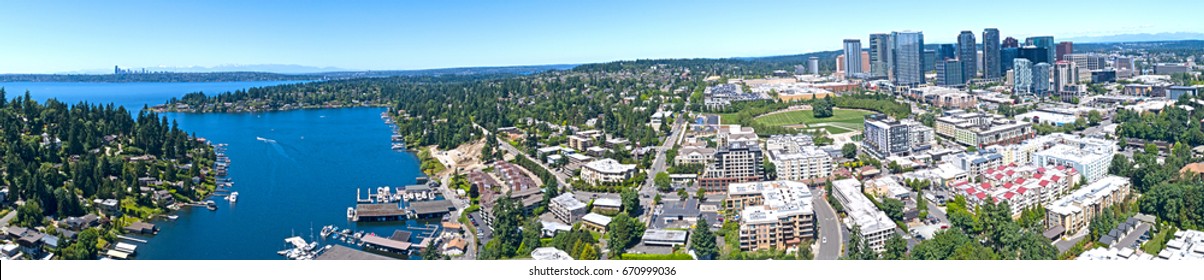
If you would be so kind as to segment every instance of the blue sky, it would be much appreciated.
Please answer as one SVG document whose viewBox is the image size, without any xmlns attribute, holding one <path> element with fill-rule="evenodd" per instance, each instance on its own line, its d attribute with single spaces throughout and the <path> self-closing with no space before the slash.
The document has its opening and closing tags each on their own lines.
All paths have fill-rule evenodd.
<svg viewBox="0 0 1204 280">
<path fill-rule="evenodd" d="M 1204 32 L 1204 17 L 1187 13 L 1200 3 L 1192 0 L 1111 4 L 1106 1 L 873 1 L 424 1 L 43 1 L 5 0 L 0 11 L 0 73 L 50 73 L 122 67 L 177 67 L 240 64 L 287 64 L 369 70 L 603 62 L 623 59 L 764 56 L 839 49 L 844 37 L 867 40 L 869 33 L 902 30 L 923 30 L 927 42 L 953 42 L 959 30 L 972 30 L 979 35 L 984 27 L 999 27 L 1003 36 L 1053 35 L 1057 38 L 1137 33 Z"/>
</svg>

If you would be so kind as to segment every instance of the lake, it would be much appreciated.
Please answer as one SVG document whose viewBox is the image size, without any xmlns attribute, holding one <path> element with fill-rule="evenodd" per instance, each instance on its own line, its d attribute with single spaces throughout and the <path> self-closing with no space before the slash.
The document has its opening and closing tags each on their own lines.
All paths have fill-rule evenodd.
<svg viewBox="0 0 1204 280">
<path fill-rule="evenodd" d="M 25 90 L 29 90 L 32 97 L 39 102 L 43 102 L 52 97 L 70 106 L 82 101 L 104 104 L 111 103 L 120 106 L 124 106 L 134 114 L 145 105 L 151 106 L 164 103 L 174 97 L 179 97 L 192 92 L 203 92 L 210 95 L 254 87 L 263 87 L 283 84 L 298 83 L 303 81 L 248 81 L 244 82 L 193 82 L 171 83 L 98 83 L 72 82 L 20 82 L 0 83 L 0 87 L 4 88 L 9 99 L 24 95 Z"/>
<path fill-rule="evenodd" d="M 355 206 L 356 189 L 410 185 L 421 175 L 418 160 L 412 153 L 391 150 L 391 128 L 378 117 L 385 108 L 348 108 L 256 113 L 217 113 L 211 114 L 165 113 L 168 118 L 178 121 L 181 128 L 216 143 L 228 144 L 227 155 L 231 161 L 229 176 L 235 184 L 230 190 L 240 192 L 236 204 L 215 197 L 219 210 L 187 207 L 175 213 L 179 219 L 154 221 L 161 229 L 157 236 L 139 236 L 150 241 L 139 245 L 137 259 L 284 259 L 275 253 L 285 248 L 283 239 L 296 235 L 311 241 L 311 228 L 316 236 L 325 224 L 388 236 L 398 229 L 412 229 L 421 225 L 413 221 L 357 225 L 346 218 L 346 208 Z M 109 103 L 138 108 L 143 104 L 157 104 L 193 91 L 220 92 L 255 86 L 268 86 L 287 82 L 224 82 L 218 83 L 3 83 L 10 98 L 23 94 L 27 87 L 36 99 L 57 98 L 71 104 L 76 102 Z"/>
</svg>

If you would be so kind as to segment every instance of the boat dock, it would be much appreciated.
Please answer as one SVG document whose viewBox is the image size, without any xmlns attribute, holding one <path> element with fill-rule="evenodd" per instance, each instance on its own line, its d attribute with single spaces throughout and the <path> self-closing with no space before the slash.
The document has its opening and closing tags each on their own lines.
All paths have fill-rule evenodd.
<svg viewBox="0 0 1204 280">
<path fill-rule="evenodd" d="M 117 235 L 117 238 L 134 242 L 143 243 L 143 244 L 148 243 L 148 241 L 143 239 L 140 239 L 123 235 Z"/>
</svg>

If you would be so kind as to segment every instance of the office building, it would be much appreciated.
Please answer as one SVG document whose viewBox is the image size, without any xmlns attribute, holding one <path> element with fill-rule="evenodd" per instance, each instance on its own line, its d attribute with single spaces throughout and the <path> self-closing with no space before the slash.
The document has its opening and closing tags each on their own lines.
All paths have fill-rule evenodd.
<svg viewBox="0 0 1204 280">
<path fill-rule="evenodd" d="M 1046 49 L 1040 47 L 1030 46 L 1025 46 L 1018 49 L 1018 58 L 1024 58 L 1028 60 L 1034 64 L 1041 63 L 1051 63 L 1051 57 Z"/>
<path fill-rule="evenodd" d="M 1185 95 L 1194 97 L 1198 97 L 1200 88 L 1191 86 L 1171 86 L 1166 89 L 1167 97 L 1172 100 L 1178 100 L 1180 97 Z"/>
<path fill-rule="evenodd" d="M 959 110 L 946 112 L 949 115 L 937 118 L 935 130 L 937 134 L 955 139 L 958 143 L 979 148 L 997 144 L 1015 144 L 1034 137 L 1036 132 L 1032 129 L 1032 123 L 1007 119 L 1000 116 L 983 113 L 966 113 Z"/>
<path fill-rule="evenodd" d="M 1092 219 L 1104 211 L 1108 211 L 1108 206 L 1115 205 L 1123 202 L 1130 192 L 1131 182 L 1128 178 L 1111 175 L 1106 176 L 1065 196 L 1060 198 L 1046 206 L 1047 212 L 1045 223 L 1046 227 L 1052 231 L 1061 231 L 1063 236 L 1073 236 L 1087 231 Z"/>
<path fill-rule="evenodd" d="M 966 81 L 966 71 L 963 70 L 965 66 L 963 62 L 956 60 L 945 60 L 937 63 L 935 68 L 937 73 L 937 86 L 946 86 L 957 87 L 964 86 Z"/>
<path fill-rule="evenodd" d="M 769 160 L 773 163 L 777 173 L 778 179 L 798 181 L 831 177 L 834 166 L 832 157 L 812 143 L 810 135 L 799 134 L 797 135 L 773 135 L 766 141 L 766 150 Z"/>
<path fill-rule="evenodd" d="M 1097 83 L 1116 82 L 1117 78 L 1115 69 L 1106 69 L 1102 70 L 1091 71 L 1091 83 Z"/>
<path fill-rule="evenodd" d="M 720 148 L 715 154 L 714 161 L 708 165 L 699 181 L 700 186 L 710 192 L 719 192 L 726 191 L 728 184 L 735 183 L 759 181 L 763 179 L 763 154 L 758 144 L 741 141 L 734 141 Z"/>
<path fill-rule="evenodd" d="M 936 50 L 925 50 L 923 54 L 923 58 L 924 64 L 923 71 L 926 73 L 931 71 L 935 71 L 935 65 L 937 60 L 936 57 Z"/>
<path fill-rule="evenodd" d="M 1051 88 L 1051 76 L 1052 68 L 1050 64 L 1042 62 L 1034 65 L 1032 69 L 1032 92 L 1042 96 L 1047 95 L 1053 91 Z"/>
<path fill-rule="evenodd" d="M 1019 57 L 1019 48 L 1004 48 L 1000 50 L 1000 63 L 1001 73 L 1005 73 L 1009 71 L 1009 70 L 1013 70 L 1014 60 Z"/>
<path fill-rule="evenodd" d="M 893 32 L 892 35 L 894 39 L 894 84 L 897 86 L 914 86 L 926 83 L 923 73 L 923 58 L 924 42 L 922 32 Z"/>
<path fill-rule="evenodd" d="M 938 46 L 936 59 L 940 60 L 957 59 L 957 45 L 953 44 L 942 44 Z"/>
<path fill-rule="evenodd" d="M 796 247 L 806 241 L 815 239 L 816 235 L 812 194 L 808 186 L 800 182 L 780 180 L 775 181 L 740 183 L 731 184 L 727 189 L 728 195 L 724 202 L 727 210 L 740 212 L 739 231 L 739 246 L 742 251 L 752 251 L 768 249 L 784 250 Z"/>
<path fill-rule="evenodd" d="M 962 62 L 963 77 L 968 80 L 976 77 L 978 68 L 977 43 L 973 31 L 962 31 L 958 36 L 957 56 L 958 60 Z"/>
<path fill-rule="evenodd" d="M 1038 48 L 1043 48 L 1046 52 L 1045 59 L 1040 61 L 1029 58 L 1035 63 L 1045 62 L 1048 63 L 1053 63 L 1056 58 L 1056 48 L 1053 36 L 1039 36 L 1037 37 L 1032 37 L 1026 38 L 1025 44 L 1029 46 L 1034 46 Z"/>
<path fill-rule="evenodd" d="M 835 197 L 843 207 L 853 223 L 848 223 L 848 227 L 859 226 L 862 237 L 875 252 L 883 252 L 885 248 L 885 243 L 894 233 L 896 225 L 884 212 L 876 207 L 861 191 L 861 182 L 856 179 L 845 179 L 832 182 Z"/>
<path fill-rule="evenodd" d="M 1015 58 L 1013 64 L 1014 65 L 1013 74 L 1014 79 L 1013 82 L 1014 86 L 1013 89 L 1013 93 L 1019 94 L 1032 92 L 1033 82 L 1033 71 L 1031 62 L 1027 59 L 1021 58 Z"/>
<path fill-rule="evenodd" d="M 1056 48 L 1055 57 L 1056 55 L 1056 61 L 1063 61 L 1065 55 L 1073 53 L 1073 43 L 1069 41 L 1063 41 L 1058 44 Z"/>
<path fill-rule="evenodd" d="M 1063 57 L 1064 60 L 1073 62 L 1080 68 L 1090 70 L 1100 70 L 1107 67 L 1107 57 L 1102 55 L 1092 54 L 1067 54 Z"/>
<path fill-rule="evenodd" d="M 861 43 L 859 39 L 844 39 L 844 69 L 847 77 L 852 77 L 866 72 L 862 68 Z"/>
<path fill-rule="evenodd" d="M 984 78 L 989 79 L 995 79 L 1002 78 L 1003 69 L 1001 63 L 1001 50 L 1000 35 L 998 29 L 994 28 L 988 28 L 984 30 L 982 37 L 983 52 L 983 68 L 982 70 Z"/>
<path fill-rule="evenodd" d="M 890 34 L 880 33 L 870 34 L 869 44 L 870 44 L 869 54 L 870 58 L 870 71 L 872 76 L 879 77 L 887 77 L 890 72 L 891 55 Z"/>
<path fill-rule="evenodd" d="M 1018 40 L 1014 38 L 1009 36 L 1010 37 L 1007 37 L 1002 41 L 1001 46 L 1003 48 L 1017 48 L 1020 46 Z"/>
<path fill-rule="evenodd" d="M 580 172 L 580 176 L 585 182 L 596 185 L 607 183 L 620 183 L 632 177 L 636 171 L 636 164 L 622 164 L 613 159 L 606 158 L 589 162 L 584 165 Z"/>
</svg>

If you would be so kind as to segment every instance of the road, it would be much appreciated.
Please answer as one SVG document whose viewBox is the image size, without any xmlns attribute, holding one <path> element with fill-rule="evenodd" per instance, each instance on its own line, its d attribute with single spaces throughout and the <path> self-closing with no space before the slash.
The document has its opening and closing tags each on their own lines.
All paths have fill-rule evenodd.
<svg viewBox="0 0 1204 280">
<path fill-rule="evenodd" d="M 10 222 L 14 219 L 17 213 L 18 212 L 14 209 L 14 210 L 10 211 L 2 218 L 0 218 L 0 227 L 4 227 L 8 226 Z"/>
<path fill-rule="evenodd" d="M 661 146 L 654 148 L 656 154 L 651 167 L 648 171 L 646 181 L 640 188 L 639 193 L 644 209 L 641 219 L 647 224 L 651 221 L 651 215 L 655 207 L 653 199 L 657 192 L 655 185 L 655 175 L 666 170 L 667 166 L 665 152 L 673 148 L 679 138 L 684 131 L 683 127 L 685 123 L 679 118 L 673 126 L 669 136 L 665 138 Z"/>
<path fill-rule="evenodd" d="M 819 234 L 819 248 L 815 255 L 815 259 L 820 260 L 835 260 L 840 257 L 844 240 L 839 218 L 834 210 L 831 206 L 824 198 L 821 187 L 818 195 L 814 196 L 815 213 Z M 827 242 L 824 242 L 825 238 Z"/>
<path fill-rule="evenodd" d="M 945 212 L 940 207 L 930 200 L 927 200 L 928 205 L 929 215 L 937 218 L 939 222 L 948 225 L 950 225 L 949 221 Z"/>
</svg>

